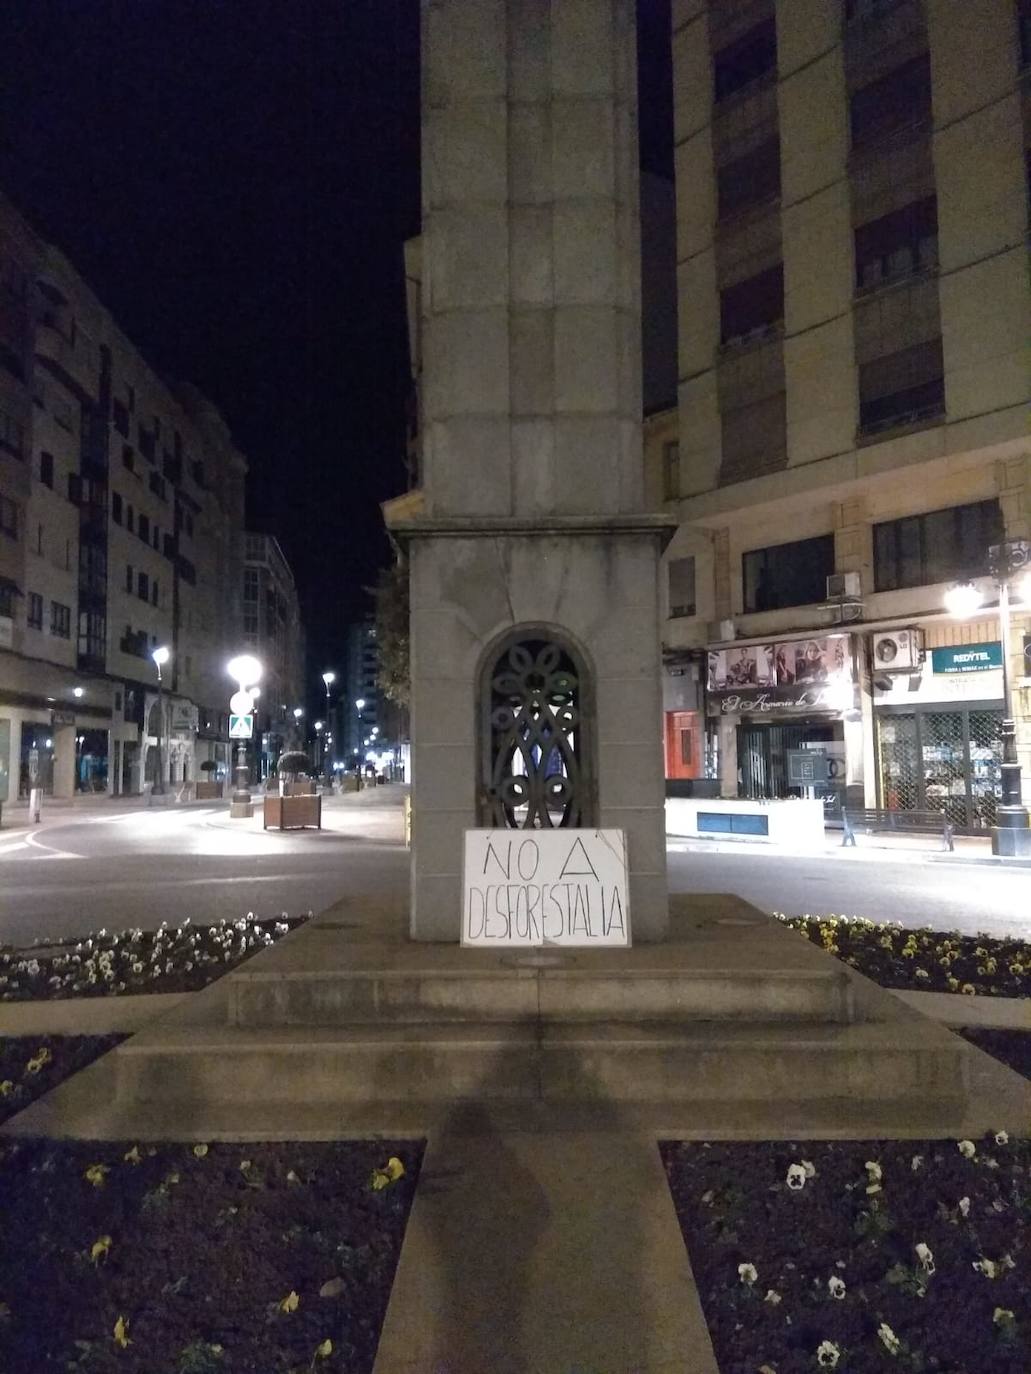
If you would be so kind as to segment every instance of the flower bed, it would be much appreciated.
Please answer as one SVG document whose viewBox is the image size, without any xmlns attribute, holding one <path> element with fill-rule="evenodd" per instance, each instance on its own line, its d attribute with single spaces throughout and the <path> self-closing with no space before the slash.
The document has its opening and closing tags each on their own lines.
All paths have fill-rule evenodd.
<svg viewBox="0 0 1031 1374">
<path fill-rule="evenodd" d="M 837 1367 L 839 1374 L 883 1374 L 890 1370 L 951 1374 L 1027 1374 L 1031 1360 L 1031 1142 L 1001 1135 L 976 1142 L 825 1142 L 741 1144 L 663 1143 L 661 1152 L 722 1374 L 804 1374 Z"/>
<path fill-rule="evenodd" d="M 49 1036 L 0 1038 L 0 1124 L 120 1042 L 124 1037 L 120 1035 L 100 1036 Z"/>
<path fill-rule="evenodd" d="M 168 1145 L 19 1141 L 0 1144 L 4 1223 L 0 1259 L 0 1369 L 42 1373 L 49 1370 L 86 1374 L 287 1374 L 371 1371 L 422 1154 L 419 1143 L 355 1142 L 322 1144 Z"/>
<path fill-rule="evenodd" d="M 858 917 L 834 916 L 786 917 L 778 913 L 778 918 L 823 949 L 841 959 L 878 984 L 889 989 L 948 992 L 1013 997 L 1031 997 L 1031 944 L 1024 940 L 947 934 L 927 929 L 907 930 L 894 923 L 877 923 Z"/>
<path fill-rule="evenodd" d="M 222 920 L 210 926 L 193 926 L 188 919 L 175 928 L 163 923 L 158 930 L 96 931 L 82 940 L 60 944 L 41 939 L 29 951 L 0 946 L 0 1001 L 40 1000 L 120 994 L 186 992 L 199 990 L 261 949 L 269 945 L 312 916 L 310 912 L 299 917 L 260 918 L 251 913 L 234 921 Z"/>
</svg>

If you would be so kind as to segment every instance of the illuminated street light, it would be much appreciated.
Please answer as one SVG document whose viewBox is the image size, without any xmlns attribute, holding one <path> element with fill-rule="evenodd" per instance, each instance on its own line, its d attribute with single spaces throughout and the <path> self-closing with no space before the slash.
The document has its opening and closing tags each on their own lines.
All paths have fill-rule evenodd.
<svg viewBox="0 0 1031 1374">
<path fill-rule="evenodd" d="M 81 687 L 74 687 L 72 695 L 77 699 L 81 699 L 84 695 L 84 689 Z"/>
<path fill-rule="evenodd" d="M 165 795 L 163 750 L 164 726 L 163 685 L 162 666 L 170 659 L 170 651 L 167 646 L 155 647 L 151 654 L 157 673 L 158 699 L 157 763 L 155 781 L 151 790 L 151 795 Z"/>
<path fill-rule="evenodd" d="M 239 692 L 233 695 L 230 702 L 231 712 L 238 715 L 251 715 L 254 701 L 258 694 L 257 685 L 263 674 L 263 666 L 254 656 L 245 654 L 234 657 L 227 665 L 227 674 L 239 684 Z M 235 789 L 232 795 L 230 818 L 249 817 L 253 815 L 253 806 L 248 784 L 249 780 L 246 756 L 246 742 L 242 738 L 237 741 L 237 752 L 235 776 Z M 248 706 L 252 710 L 245 711 L 237 710 L 241 706 Z"/>
<path fill-rule="evenodd" d="M 944 600 L 945 605 L 950 614 L 959 618 L 965 618 L 974 614 L 982 607 L 984 600 L 983 592 L 972 582 L 963 582 L 952 587 L 946 592 Z"/>
</svg>

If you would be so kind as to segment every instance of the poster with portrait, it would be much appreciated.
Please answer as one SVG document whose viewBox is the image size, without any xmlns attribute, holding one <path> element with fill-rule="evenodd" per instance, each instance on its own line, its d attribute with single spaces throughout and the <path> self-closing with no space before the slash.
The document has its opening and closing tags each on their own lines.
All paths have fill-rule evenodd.
<svg viewBox="0 0 1031 1374">
<path fill-rule="evenodd" d="M 840 682 L 848 676 L 847 636 L 838 635 L 801 641 L 783 647 L 794 652 L 794 676 L 792 680 L 795 685 L 804 686 L 821 685 Z"/>
</svg>

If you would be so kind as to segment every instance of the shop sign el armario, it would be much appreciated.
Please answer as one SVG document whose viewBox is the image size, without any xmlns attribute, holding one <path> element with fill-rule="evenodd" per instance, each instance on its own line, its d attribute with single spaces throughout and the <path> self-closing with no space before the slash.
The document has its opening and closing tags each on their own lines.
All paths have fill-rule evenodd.
<svg viewBox="0 0 1031 1374">
<path fill-rule="evenodd" d="M 851 704 L 852 664 L 848 635 L 838 635 L 729 648 L 710 651 L 708 663 L 709 712 L 719 714 L 761 713 L 776 711 L 838 711 Z"/>
</svg>

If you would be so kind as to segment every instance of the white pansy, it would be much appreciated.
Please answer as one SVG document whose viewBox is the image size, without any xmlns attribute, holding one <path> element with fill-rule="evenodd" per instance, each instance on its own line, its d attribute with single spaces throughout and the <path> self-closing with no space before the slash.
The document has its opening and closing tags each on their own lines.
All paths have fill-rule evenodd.
<svg viewBox="0 0 1031 1374">
<path fill-rule="evenodd" d="M 993 1321 L 997 1326 L 1004 1327 L 1013 1323 L 1015 1319 L 1015 1315 L 1012 1310 L 995 1307 L 993 1315 Z"/>
<path fill-rule="evenodd" d="M 1004 1130 L 1000 1130 L 996 1132 L 994 1137 L 995 1143 L 1001 1146 L 1009 1143 L 1009 1138 L 1008 1133 Z"/>
<path fill-rule="evenodd" d="M 814 1164 L 810 1161 L 806 1160 L 801 1160 L 801 1166 L 805 1173 L 807 1179 L 811 1179 L 815 1177 L 817 1172 Z"/>
<path fill-rule="evenodd" d="M 915 1172 L 919 1171 L 922 1166 L 925 1158 L 920 1154 L 912 1156 L 911 1167 L 912 1171 Z"/>
<path fill-rule="evenodd" d="M 751 1263 L 743 1263 L 738 1265 L 738 1273 L 741 1282 L 748 1286 L 752 1285 L 756 1282 L 758 1275 L 756 1268 Z"/>
<path fill-rule="evenodd" d="M 901 1342 L 887 1323 L 882 1322 L 879 1327 L 877 1333 L 879 1338 L 889 1352 L 893 1355 L 897 1354 L 901 1347 Z"/>
<path fill-rule="evenodd" d="M 957 1146 L 959 1150 L 966 1158 L 971 1159 L 975 1157 L 976 1153 L 976 1146 L 970 1139 L 965 1139 L 958 1142 Z"/>
<path fill-rule="evenodd" d="M 974 1270 L 981 1273 L 986 1277 L 993 1280 L 997 1274 L 997 1268 L 994 1262 L 986 1258 L 982 1258 L 981 1260 L 972 1262 L 972 1266 Z"/>
<path fill-rule="evenodd" d="M 965 1218 L 969 1215 L 970 1207 L 970 1198 L 966 1196 L 959 1200 L 958 1209 L 961 1215 Z"/>
<path fill-rule="evenodd" d="M 878 1162 L 871 1161 L 867 1161 L 864 1166 L 871 1182 L 879 1182 L 882 1178 L 882 1169 Z"/>
<path fill-rule="evenodd" d="M 765 1293 L 764 1302 L 772 1306 L 779 1305 L 783 1299 L 777 1291 L 770 1289 Z"/>
<path fill-rule="evenodd" d="M 840 1277 L 833 1276 L 827 1281 L 827 1286 L 830 1297 L 837 1300 L 844 1299 L 846 1292 L 846 1286 L 844 1282 Z"/>
<path fill-rule="evenodd" d="M 932 1251 L 925 1243 L 921 1242 L 915 1246 L 915 1252 L 925 1272 L 930 1275 L 935 1274 L 935 1265 Z"/>
<path fill-rule="evenodd" d="M 825 1339 L 816 1350 L 816 1357 L 818 1364 L 821 1368 L 836 1368 L 840 1358 L 840 1351 L 837 1345 Z"/>
<path fill-rule="evenodd" d="M 800 1164 L 791 1164 L 788 1169 L 786 1179 L 787 1186 L 793 1190 L 801 1190 L 805 1186 L 807 1175 L 804 1166 Z"/>
</svg>

